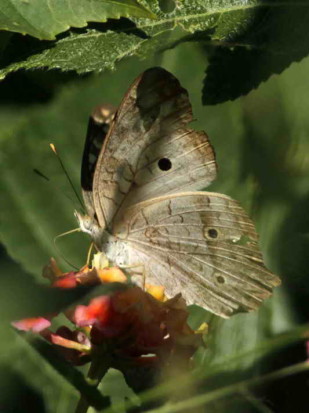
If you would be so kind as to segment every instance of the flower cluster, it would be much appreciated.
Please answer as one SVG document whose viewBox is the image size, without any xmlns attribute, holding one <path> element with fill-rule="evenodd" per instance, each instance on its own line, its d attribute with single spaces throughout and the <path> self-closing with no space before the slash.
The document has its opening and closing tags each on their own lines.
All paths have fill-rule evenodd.
<svg viewBox="0 0 309 413">
<path fill-rule="evenodd" d="M 102 295 L 91 299 L 88 305 L 77 305 L 66 310 L 65 314 L 72 324 L 72 329 L 65 326 L 58 328 L 54 333 L 51 328 L 53 316 L 45 318 L 41 317 L 21 320 L 13 323 L 17 329 L 39 333 L 46 339 L 60 348 L 64 357 L 77 366 L 93 360 L 99 353 L 101 358 L 109 359 L 109 366 L 124 371 L 124 366 L 142 365 L 166 367 L 176 356 L 189 361 L 196 350 L 202 343 L 202 335 L 192 330 L 187 323 L 188 314 L 186 304 L 180 294 L 171 299 L 167 299 L 164 295 L 164 288 L 159 286 L 146 286 L 145 290 L 128 282 L 127 276 L 117 267 L 108 267 L 103 254 L 99 253 L 95 257 L 91 268 L 87 266 L 76 272 L 62 273 L 53 258 L 42 274 L 49 279 L 53 288 L 75 288 L 81 285 L 99 285 L 103 283 L 119 283 L 120 288 L 114 290 L 110 295 Z"/>
</svg>

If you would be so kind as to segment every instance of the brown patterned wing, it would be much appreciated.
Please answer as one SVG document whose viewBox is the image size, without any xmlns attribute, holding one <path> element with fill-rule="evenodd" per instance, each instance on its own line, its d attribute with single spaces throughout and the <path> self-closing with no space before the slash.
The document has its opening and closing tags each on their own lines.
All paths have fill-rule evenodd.
<svg viewBox="0 0 309 413">
<path fill-rule="evenodd" d="M 125 96 L 117 112 L 114 122 L 109 131 L 98 160 L 94 176 L 93 193 L 95 209 L 100 227 L 111 228 L 113 220 L 118 220 L 117 215 L 120 211 L 135 203 L 154 197 L 181 191 L 202 189 L 212 182 L 216 174 L 216 165 L 212 148 L 205 133 L 193 130 L 188 125 L 192 120 L 192 110 L 187 92 L 173 75 L 161 68 L 152 68 L 143 73 L 132 85 Z"/>
<path fill-rule="evenodd" d="M 280 284 L 280 280 L 265 267 L 262 256 L 257 243 L 258 237 L 252 222 L 237 202 L 224 195 L 204 192 L 190 192 L 151 199 L 130 207 L 123 215 L 121 220 L 114 226 L 114 232 L 123 242 L 129 254 L 129 265 L 143 263 L 146 269 L 147 282 L 164 285 L 169 297 L 181 292 L 188 303 L 195 303 L 223 317 L 228 317 L 238 312 L 255 310 L 267 298 L 272 294 L 272 288 Z"/>
<path fill-rule="evenodd" d="M 116 108 L 108 103 L 95 108 L 89 120 L 85 144 L 83 153 L 81 173 L 81 181 L 82 193 L 86 209 L 89 216 L 93 218 L 95 214 L 93 202 L 93 181 L 94 173 L 98 158 L 106 136 L 116 112 Z"/>
</svg>

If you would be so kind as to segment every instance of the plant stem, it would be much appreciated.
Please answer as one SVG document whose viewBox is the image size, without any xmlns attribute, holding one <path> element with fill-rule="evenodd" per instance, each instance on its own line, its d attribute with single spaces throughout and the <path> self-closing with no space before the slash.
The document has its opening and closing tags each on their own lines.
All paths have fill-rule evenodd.
<svg viewBox="0 0 309 413">
<path fill-rule="evenodd" d="M 95 387 L 97 387 L 107 372 L 110 367 L 111 363 L 110 364 L 110 359 L 107 355 L 107 352 L 103 349 L 97 348 L 93 353 L 93 359 L 90 366 L 87 377 L 92 382 Z M 75 413 L 86 413 L 89 407 L 89 403 L 87 399 L 82 395 L 81 396 L 75 410 Z"/>
</svg>

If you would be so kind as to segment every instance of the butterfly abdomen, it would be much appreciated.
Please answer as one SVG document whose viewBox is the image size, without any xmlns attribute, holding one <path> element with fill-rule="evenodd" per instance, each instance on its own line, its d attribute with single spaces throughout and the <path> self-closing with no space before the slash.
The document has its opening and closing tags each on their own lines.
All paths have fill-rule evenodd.
<svg viewBox="0 0 309 413">
<path fill-rule="evenodd" d="M 121 267 L 127 265 L 129 262 L 128 252 L 129 253 L 127 246 L 121 241 L 109 234 L 109 233 L 105 232 L 106 236 L 106 237 L 101 246 L 101 250 L 105 253 L 108 259 L 113 265 Z"/>
</svg>

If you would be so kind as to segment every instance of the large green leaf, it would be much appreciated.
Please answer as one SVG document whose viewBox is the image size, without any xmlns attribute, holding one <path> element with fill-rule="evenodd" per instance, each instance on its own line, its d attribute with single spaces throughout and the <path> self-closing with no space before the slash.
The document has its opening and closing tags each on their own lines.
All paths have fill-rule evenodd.
<svg viewBox="0 0 309 413">
<path fill-rule="evenodd" d="M 66 378 L 65 378 L 51 365 L 28 343 L 20 337 L 8 326 L 0 325 L 2 341 L 1 345 L 0 366 L 0 386 L 2 390 L 4 382 L 6 386 L 6 395 L 1 392 L 0 398 L 2 407 L 10 410 L 17 404 L 16 409 L 20 409 L 20 404 L 25 402 L 23 410 L 29 406 L 32 411 L 51 413 L 59 411 L 73 412 L 78 399 L 78 393 Z M 42 399 L 42 405 L 39 409 L 31 394 L 33 392 Z M 23 387 L 27 386 L 26 393 L 29 398 L 22 395 L 19 386 L 19 382 L 23 382 Z M 4 403 L 7 397 L 8 402 Z M 17 399 L 19 403 L 15 403 Z"/>
<path fill-rule="evenodd" d="M 9 73 L 23 68 L 27 69 L 40 68 L 58 68 L 62 70 L 75 70 L 80 73 L 114 68 L 115 62 L 125 57 L 142 53 L 141 46 L 147 47 L 148 51 L 153 52 L 164 45 L 161 38 L 164 33 L 172 31 L 176 28 L 181 28 L 176 37 L 180 37 L 189 32 L 212 30 L 212 35 L 217 39 L 224 39 L 231 32 L 236 33 L 244 31 L 250 22 L 250 17 L 259 7 L 259 0 L 235 0 L 231 1 L 223 0 L 208 2 L 197 0 L 186 0 L 179 2 L 173 11 L 169 13 L 165 13 L 160 10 L 157 0 L 147 2 L 157 17 L 156 19 L 131 18 L 136 25 L 121 22 L 112 25 L 113 31 L 109 29 L 111 25 L 103 26 L 95 30 L 88 30 L 84 33 L 73 33 L 64 38 L 54 42 L 42 43 L 31 43 L 27 46 L 20 44 L 13 39 L 7 47 L 7 55 L 4 55 L 1 66 L 0 77 L 4 77 Z M 151 47 L 147 45 L 149 40 Z M 15 53 L 11 52 L 13 47 Z"/>
<path fill-rule="evenodd" d="M 82 27 L 86 26 L 88 22 L 105 22 L 108 18 L 133 17 L 148 17 L 153 18 L 156 16 L 148 10 L 136 0 L 31 0 L 2 0 L 0 12 L 0 30 L 4 30 L 26 34 L 42 39 L 49 40 L 53 40 L 57 34 L 67 30 L 71 27 Z"/>
<path fill-rule="evenodd" d="M 40 17 L 40 12 L 32 15 L 47 32 L 54 24 L 59 26 L 69 15 L 74 21 L 73 27 L 81 27 L 76 22 L 80 16 L 84 17 L 82 26 L 86 26 L 86 21 L 106 21 L 101 19 L 86 18 L 83 14 L 91 14 L 98 3 L 102 10 L 111 12 L 106 17 L 128 16 L 132 19 L 111 20 L 104 24 L 95 25 L 83 30 L 72 30 L 53 42 L 42 41 L 20 38 L 20 36 L 0 37 L 0 79 L 17 70 L 46 68 L 67 71 L 73 70 L 79 73 L 100 72 L 106 69 L 115 69 L 116 62 L 131 56 L 145 57 L 170 48 L 187 41 L 200 43 L 210 61 L 204 82 L 203 99 L 204 104 L 213 104 L 236 98 L 247 93 L 275 73 L 280 73 L 293 62 L 299 61 L 309 53 L 308 44 L 309 0 L 303 0 L 296 3 L 292 1 L 275 0 L 271 2 L 260 0 L 218 0 L 214 1 L 196 0 L 183 0 L 168 12 L 157 0 L 116 2 L 100 0 L 92 1 L 93 9 L 87 8 L 85 13 L 83 4 L 91 1 L 85 0 L 81 3 L 76 0 L 78 7 L 70 9 L 67 2 L 53 2 L 52 4 L 61 14 L 61 18 L 53 21 L 55 14 L 51 13 L 52 18 L 51 23 L 46 16 Z M 19 0 L 13 1 L 31 11 L 32 4 Z M 147 7 L 151 10 L 153 18 L 145 17 Z M 45 11 L 45 2 L 40 2 L 41 6 Z M 133 9 L 138 15 L 132 14 Z M 12 0 L 6 0 L 10 5 Z M 124 11 L 120 12 L 120 5 Z"/>
</svg>

